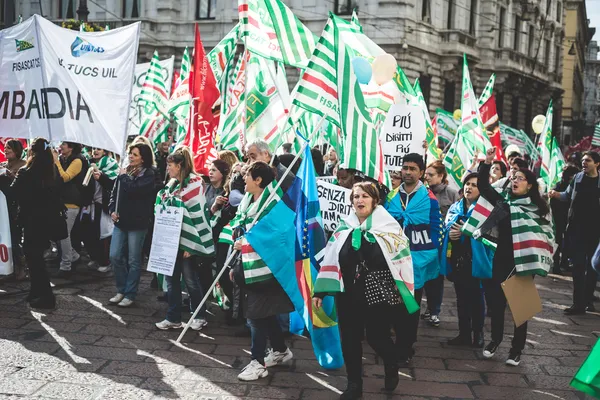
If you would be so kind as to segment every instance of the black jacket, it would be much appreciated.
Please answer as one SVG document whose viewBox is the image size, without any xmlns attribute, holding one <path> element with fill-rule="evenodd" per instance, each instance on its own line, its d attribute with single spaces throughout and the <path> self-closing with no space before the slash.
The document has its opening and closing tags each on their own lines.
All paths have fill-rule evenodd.
<svg viewBox="0 0 600 400">
<path fill-rule="evenodd" d="M 154 213 L 154 204 L 156 195 L 155 182 L 155 169 L 151 168 L 146 168 L 135 178 L 126 174 L 120 175 L 116 180 L 112 192 L 108 209 L 109 213 L 117 212 L 119 215 L 119 221 L 115 223 L 118 228 L 125 231 L 144 230 L 148 228 Z M 117 195 L 119 198 L 118 210 L 117 207 Z"/>
<path fill-rule="evenodd" d="M 82 164 L 81 172 L 74 178 L 68 182 L 63 182 L 61 186 L 63 201 L 67 204 L 74 204 L 80 207 L 91 203 L 91 198 L 93 195 L 93 185 L 87 187 L 83 187 L 82 183 L 89 167 L 88 161 L 82 155 L 78 155 L 65 159 L 61 156 L 60 160 L 61 166 L 66 171 L 67 169 L 74 160 L 79 159 Z"/>
<path fill-rule="evenodd" d="M 101 174 L 99 179 L 97 182 L 102 188 L 102 211 L 109 214 L 109 207 L 111 195 L 116 180 L 111 179 L 105 174 Z"/>
<path fill-rule="evenodd" d="M 294 181 L 295 177 L 294 173 L 290 170 L 288 174 L 283 181 L 280 187 L 284 194 L 290 188 Z M 272 165 L 276 168 L 277 174 L 276 180 L 279 182 L 287 169 L 279 160 L 277 156 L 274 156 L 275 158 Z M 299 165 L 299 160 L 297 162 Z"/>
</svg>

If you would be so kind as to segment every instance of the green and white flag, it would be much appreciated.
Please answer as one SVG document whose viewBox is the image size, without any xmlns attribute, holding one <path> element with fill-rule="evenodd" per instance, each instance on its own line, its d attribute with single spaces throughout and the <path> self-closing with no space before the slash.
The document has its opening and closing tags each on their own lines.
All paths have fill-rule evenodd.
<svg viewBox="0 0 600 400">
<path fill-rule="evenodd" d="M 310 61 L 299 82 L 293 104 L 324 117 L 342 130 L 344 141 L 342 159 L 342 163 L 344 167 L 358 170 L 375 180 L 391 188 L 391 183 L 388 173 L 384 169 L 383 154 L 374 125 L 366 107 L 361 88 L 353 71 L 349 53 L 337 25 L 348 23 L 331 14 Z"/>
<path fill-rule="evenodd" d="M 442 151 L 438 149 L 437 142 L 438 142 L 436 132 L 434 131 L 432 123 L 427 104 L 426 103 L 419 82 L 418 77 L 414 85 L 414 90 L 416 94 L 416 104 L 420 107 L 423 112 L 425 118 L 426 134 L 427 147 L 426 151 L 427 161 L 429 163 L 439 159 Z"/>
<path fill-rule="evenodd" d="M 552 137 L 552 146 L 550 163 L 549 174 L 549 178 L 550 186 L 547 187 L 547 190 L 551 190 L 560 180 L 562 176 L 564 166 L 566 163 L 563 155 L 559 145 L 555 137 Z"/>
<path fill-rule="evenodd" d="M 169 101 L 168 90 L 165 85 L 162 75 L 162 70 L 159 64 L 159 54 L 155 51 L 148 70 L 140 95 L 139 102 L 143 107 L 144 114 L 140 128 L 139 134 L 149 138 L 156 144 L 166 141 L 170 123 L 169 116 Z"/>
<path fill-rule="evenodd" d="M 458 121 L 453 118 L 453 113 L 447 111 L 439 108 L 436 108 L 436 130 L 438 138 L 442 139 L 448 143 L 452 142 L 457 132 L 459 125 Z"/>
<path fill-rule="evenodd" d="M 191 99 L 189 81 L 190 76 L 191 64 L 188 48 L 186 47 L 183 54 L 179 78 L 170 100 L 170 106 L 169 113 L 173 114 L 173 116 L 178 126 L 175 140 L 177 144 L 182 144 L 188 132 L 189 126 Z"/>
<path fill-rule="evenodd" d="M 352 13 L 351 22 L 360 32 L 363 32 L 363 29 L 359 21 L 356 9 L 354 9 Z"/>
<path fill-rule="evenodd" d="M 239 0 L 238 6 L 240 22 L 241 35 L 248 50 L 263 57 L 277 61 L 300 68 L 305 68 L 315 48 L 317 39 L 314 35 L 292 12 L 281 0 Z"/>
<path fill-rule="evenodd" d="M 459 130 L 464 136 L 464 138 L 483 153 L 489 148 L 492 147 L 488 137 L 480 115 L 478 101 L 474 93 L 467 62 L 466 55 L 463 55 L 463 69 L 462 92 L 461 110 L 462 116 L 461 124 Z"/>
<path fill-rule="evenodd" d="M 492 73 L 478 101 L 479 105 L 479 107 L 483 106 L 492 96 L 493 94 L 493 90 L 496 76 L 495 73 Z"/>
<path fill-rule="evenodd" d="M 596 147 L 600 147 L 600 123 L 595 126 L 593 137 L 592 140 L 592 146 Z"/>
<path fill-rule="evenodd" d="M 450 186 L 457 190 L 462 189 L 462 179 L 466 171 L 467 166 L 469 166 L 474 158 L 475 150 L 471 142 L 466 139 L 464 133 L 459 131 L 456 135 L 444 158 L 443 162 L 448 173 Z"/>
<path fill-rule="evenodd" d="M 537 149 L 533 142 L 526 133 L 522 130 L 515 129 L 500 122 L 501 141 L 504 147 L 513 144 L 519 148 L 522 153 L 530 154 L 530 155 L 533 160 L 537 160 L 539 158 L 539 154 Z"/>
<path fill-rule="evenodd" d="M 547 187 L 551 189 L 552 179 L 550 171 L 552 148 L 552 143 L 553 106 L 551 98 L 547 111 L 544 126 L 542 132 L 539 136 L 537 144 L 538 151 L 540 155 L 541 161 L 540 178 L 542 178 Z"/>
<path fill-rule="evenodd" d="M 243 134 L 246 114 L 245 99 L 245 91 L 247 66 L 250 56 L 250 52 L 246 51 L 239 57 L 237 65 L 225 91 L 221 93 L 223 97 L 222 101 L 225 111 L 221 113 L 218 132 L 222 149 L 242 153 L 244 141 Z"/>
<path fill-rule="evenodd" d="M 208 62 L 210 63 L 212 70 L 219 86 L 224 76 L 227 67 L 235 55 L 237 43 L 239 38 L 239 31 L 240 25 L 238 22 L 234 27 L 207 55 Z"/>
<path fill-rule="evenodd" d="M 279 91 L 278 84 L 273 78 L 277 76 L 274 62 L 259 56 L 251 55 L 247 68 L 247 81 L 248 85 L 246 89 L 246 142 L 250 143 L 258 139 L 263 140 L 268 143 L 273 153 L 281 143 L 280 136 L 287 121 L 288 111 L 285 106 L 282 96 Z M 288 90 L 286 85 L 282 90 Z"/>
</svg>

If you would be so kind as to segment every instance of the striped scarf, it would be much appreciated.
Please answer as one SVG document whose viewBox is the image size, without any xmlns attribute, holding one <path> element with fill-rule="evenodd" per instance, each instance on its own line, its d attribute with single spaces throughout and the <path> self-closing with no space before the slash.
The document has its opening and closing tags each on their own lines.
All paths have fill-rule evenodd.
<svg viewBox="0 0 600 400">
<path fill-rule="evenodd" d="M 114 158 L 107 156 L 103 156 L 97 164 L 98 170 L 112 180 L 116 179 L 119 173 L 119 167 L 118 163 Z"/>
<path fill-rule="evenodd" d="M 264 190 L 257 200 L 253 202 L 253 195 L 249 193 L 245 194 L 239 206 L 235 217 L 231 220 L 229 229 L 233 230 L 239 227 L 245 231 L 250 229 L 255 218 L 258 216 L 256 223 L 271 210 L 283 196 L 282 190 L 278 188 L 272 198 L 267 202 L 277 183 L 273 180 Z M 250 245 L 244 236 L 242 238 L 242 261 L 246 283 L 249 284 L 266 281 L 274 279 L 272 272 L 266 264 Z M 264 209 L 259 216 L 259 211 L 264 207 Z"/>
<path fill-rule="evenodd" d="M 341 220 L 339 228 L 334 232 L 325 249 L 321 267 L 316 280 L 314 293 L 329 293 L 344 292 L 344 287 L 341 269 L 339 262 L 339 254 L 349 235 L 351 235 L 352 245 L 355 250 L 360 249 L 362 236 L 371 243 L 377 242 L 383 253 L 407 310 L 412 313 L 419 309 L 414 297 L 414 271 L 409 242 L 398 222 L 381 206 L 377 206 L 371 215 L 361 224 L 354 212 L 345 220 Z"/>
<path fill-rule="evenodd" d="M 541 218 L 538 212 L 538 207 L 532 203 L 530 197 L 511 200 L 505 192 L 504 196 L 510 208 L 513 248 L 516 272 L 520 275 L 536 275 L 546 276 L 552 265 L 555 239 L 550 215 Z M 492 212 L 494 205 L 481 196 L 478 201 L 470 217 L 462 228 L 464 233 L 494 248 L 495 244 L 481 237 L 481 233 L 479 229 Z"/>
<path fill-rule="evenodd" d="M 173 180 L 163 189 L 158 193 L 155 204 L 165 207 L 172 206 L 183 208 L 183 220 L 180 241 L 180 249 L 195 255 L 200 255 L 211 256 L 215 253 L 212 235 L 212 230 L 210 226 L 210 214 L 206 202 L 203 189 L 203 181 L 200 176 L 193 174 L 184 180 L 183 186 L 178 182 Z"/>
</svg>

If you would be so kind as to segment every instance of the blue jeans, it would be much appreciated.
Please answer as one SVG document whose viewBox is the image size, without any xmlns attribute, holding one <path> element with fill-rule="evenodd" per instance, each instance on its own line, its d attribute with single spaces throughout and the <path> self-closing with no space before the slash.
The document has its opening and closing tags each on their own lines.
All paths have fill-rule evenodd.
<svg viewBox="0 0 600 400">
<path fill-rule="evenodd" d="M 110 250 L 110 259 L 113 267 L 117 290 L 118 293 L 125 295 L 125 297 L 131 300 L 135 300 L 141 275 L 142 253 L 142 249 L 147 230 L 124 231 L 115 226 L 113 232 Z"/>
<path fill-rule="evenodd" d="M 276 315 L 268 317 L 259 319 L 248 319 L 251 331 L 251 351 L 252 359 L 257 361 L 263 365 L 267 347 L 267 339 L 270 339 L 273 350 L 281 352 L 285 352 L 287 349 L 284 339 L 283 333 Z"/>
<path fill-rule="evenodd" d="M 199 269 L 197 259 L 194 255 L 188 258 L 183 258 L 183 253 L 179 251 L 172 277 L 166 276 L 168 292 L 168 309 L 166 318 L 169 322 L 176 323 L 181 322 L 181 304 L 182 300 L 181 291 L 181 279 L 182 273 L 190 299 L 190 305 L 191 311 L 194 311 L 200 303 L 204 296 L 204 291 L 201 286 L 199 281 L 198 274 Z M 205 319 L 206 311 L 206 307 L 204 304 L 198 315 L 198 316 Z"/>
</svg>

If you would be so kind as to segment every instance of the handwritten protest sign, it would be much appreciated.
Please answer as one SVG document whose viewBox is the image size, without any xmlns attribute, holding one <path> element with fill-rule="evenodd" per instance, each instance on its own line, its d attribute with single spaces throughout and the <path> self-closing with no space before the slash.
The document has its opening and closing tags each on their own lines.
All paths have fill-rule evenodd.
<svg viewBox="0 0 600 400">
<path fill-rule="evenodd" d="M 422 110 L 417 106 L 401 104 L 393 104 L 390 109 L 384 124 L 380 137 L 386 170 L 401 171 L 403 157 L 407 154 L 412 153 L 424 154 L 423 143 L 426 137 L 426 129 L 424 117 Z"/>
<path fill-rule="evenodd" d="M 336 230 L 339 225 L 340 218 L 347 218 L 352 210 L 350 199 L 350 194 L 351 190 L 335 185 L 324 180 L 317 180 L 317 187 L 320 206 L 324 229 L 326 231 L 332 232 Z"/>
</svg>

